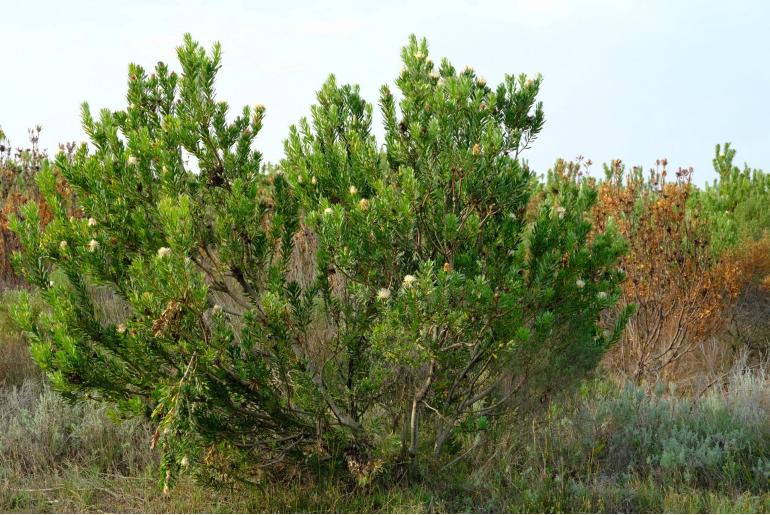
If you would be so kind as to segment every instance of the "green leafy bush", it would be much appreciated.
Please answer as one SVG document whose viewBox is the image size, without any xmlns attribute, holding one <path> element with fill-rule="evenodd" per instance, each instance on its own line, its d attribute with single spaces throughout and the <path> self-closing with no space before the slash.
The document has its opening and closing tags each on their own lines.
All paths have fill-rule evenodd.
<svg viewBox="0 0 770 515">
<path fill-rule="evenodd" d="M 398 104 L 387 86 L 381 92 L 386 144 L 380 148 L 371 132 L 372 109 L 353 86 L 337 86 L 332 76 L 320 91 L 310 121 L 303 120 L 288 136 L 283 173 L 263 174 L 253 141 L 262 124 L 265 107 L 246 108 L 229 122 L 227 104 L 215 99 L 214 84 L 221 56 L 218 44 L 209 55 L 187 36 L 178 51 L 181 75 L 160 63 L 150 75 L 137 65 L 129 66 L 128 108 L 94 117 L 84 104 L 82 120 L 93 150 L 81 145 L 71 160 L 60 156 L 55 165 L 72 187 L 86 215 L 70 218 L 55 187 L 53 166 L 43 167 L 37 182 L 55 216 L 42 230 L 36 205 L 27 205 L 13 224 L 24 247 L 15 262 L 48 303 L 47 311 L 37 311 L 22 299 L 14 314 L 32 343 L 32 353 L 58 390 L 72 398 L 93 397 L 114 402 L 124 413 L 150 416 L 158 427 L 151 441 L 163 448 L 162 472 L 168 485 L 187 468 L 212 481 L 256 478 L 272 465 L 335 467 L 343 464 L 360 483 L 368 483 L 382 469 L 457 459 L 506 413 L 524 413 L 590 372 L 620 333 L 628 313 L 600 326 L 599 315 L 617 302 L 622 275 L 616 264 L 625 247 L 615 229 L 589 236 L 592 225 L 583 219 L 598 197 L 592 185 L 574 176 L 560 175 L 535 209 L 527 210 L 536 185 L 532 172 L 517 159 L 540 132 L 545 116 L 536 98 L 541 81 L 509 76 L 494 89 L 469 68 L 459 72 L 446 60 L 437 69 L 428 58 L 427 44 L 413 38 L 403 52 L 404 69 L 396 82 L 402 95 Z M 93 294 L 95 285 L 111 290 L 126 308 L 123 321 L 104 317 Z"/>
</svg>

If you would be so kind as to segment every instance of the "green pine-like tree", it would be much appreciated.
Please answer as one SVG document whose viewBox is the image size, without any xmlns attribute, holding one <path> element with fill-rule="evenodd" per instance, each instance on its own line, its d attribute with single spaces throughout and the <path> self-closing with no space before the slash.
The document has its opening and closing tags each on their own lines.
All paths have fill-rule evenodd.
<svg viewBox="0 0 770 515">
<path fill-rule="evenodd" d="M 770 188 L 770 175 L 758 169 L 753 169 L 746 165 L 742 168 L 734 164 L 736 150 L 728 143 L 716 146 L 713 166 L 719 177 L 694 195 L 690 204 L 690 210 L 694 216 L 702 216 L 711 227 L 712 245 L 715 251 L 719 253 L 732 249 L 741 244 L 758 241 L 770 231 Z"/>
<path fill-rule="evenodd" d="M 544 123 L 543 107 L 536 100 L 541 80 L 509 76 L 494 89 L 470 68 L 458 72 L 446 59 L 437 68 L 428 57 L 427 42 L 412 38 L 402 53 L 404 68 L 396 81 L 400 101 L 384 86 L 379 101 L 386 127 L 383 146 L 372 134 L 372 108 L 353 86 L 338 86 L 332 77 L 324 84 L 308 119 L 291 129 L 280 170 L 265 174 L 253 145 L 265 112 L 264 107 L 246 108 L 229 122 L 227 104 L 216 99 L 214 86 L 222 55 L 218 44 L 208 54 L 188 36 L 178 51 L 181 74 L 159 62 L 153 74 L 131 64 L 126 109 L 93 116 L 85 104 L 82 123 L 91 141 L 70 160 L 62 157 L 39 173 L 39 184 L 55 217 L 42 229 L 36 205 L 27 205 L 13 225 L 25 247 L 15 262 L 49 305 L 40 313 L 22 300 L 14 314 L 31 341 L 32 354 L 58 390 L 73 399 L 96 398 L 115 403 L 122 412 L 150 417 L 158 427 L 151 443 L 162 448 L 162 476 L 167 486 L 187 469 L 205 480 L 253 479 L 273 465 L 344 467 L 361 483 L 404 466 L 435 466 L 461 458 L 508 415 L 527 412 L 589 373 L 621 332 L 627 313 L 603 326 L 599 316 L 616 303 L 623 277 L 616 264 L 626 246 L 615 230 L 593 235 L 587 215 L 598 195 L 592 184 L 572 174 L 555 174 L 544 190 L 519 156 L 536 138 Z M 54 167 L 69 181 L 86 215 L 70 218 L 55 187 Z M 110 318 L 95 300 L 95 291 L 110 290 L 125 316 Z"/>
</svg>

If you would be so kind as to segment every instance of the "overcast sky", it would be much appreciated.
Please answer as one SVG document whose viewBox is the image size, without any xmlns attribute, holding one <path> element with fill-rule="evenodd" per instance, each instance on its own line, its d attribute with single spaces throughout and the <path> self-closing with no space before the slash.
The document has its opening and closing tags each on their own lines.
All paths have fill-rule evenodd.
<svg viewBox="0 0 770 515">
<path fill-rule="evenodd" d="M 79 103 L 87 100 L 94 110 L 104 107 L 115 109 L 124 106 L 128 62 L 136 62 L 148 69 L 161 59 L 178 68 L 174 53 L 185 31 L 208 47 L 217 40 L 223 44 L 224 60 L 217 87 L 219 97 L 238 110 L 243 104 L 265 103 L 268 116 L 257 143 L 269 161 L 280 160 L 288 126 L 307 114 L 315 92 L 330 72 L 341 82 L 360 83 L 365 98 L 376 104 L 379 85 L 393 82 L 400 69 L 399 53 L 410 33 L 427 37 L 434 62 L 447 56 L 458 68 L 470 64 L 492 84 L 508 73 L 542 74 L 546 126 L 526 157 L 534 168 L 543 173 L 557 157 L 587 156 L 597 163 L 620 157 L 630 164 L 653 165 L 656 158 L 667 157 L 673 166 L 695 166 L 698 184 L 714 177 L 711 162 L 715 143 L 731 140 L 738 150 L 737 161 L 770 170 L 770 1 L 531 0 L 411 2 L 364 1 L 290 2 L 176 0 L 172 1 L 2 0 L 0 11 L 0 49 L 3 64 L 0 79 L 0 125 L 14 145 L 26 141 L 26 129 L 40 122 L 43 127 L 43 146 L 52 148 L 60 141 L 85 139 L 79 120 Z"/>
</svg>

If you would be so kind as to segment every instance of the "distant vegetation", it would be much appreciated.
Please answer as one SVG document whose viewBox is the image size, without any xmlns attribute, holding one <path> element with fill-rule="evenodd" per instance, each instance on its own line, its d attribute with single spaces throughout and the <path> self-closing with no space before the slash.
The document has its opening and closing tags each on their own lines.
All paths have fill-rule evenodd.
<svg viewBox="0 0 770 515">
<path fill-rule="evenodd" d="M 412 38 L 403 50 L 397 97 L 384 85 L 379 100 L 386 136 L 381 143 L 372 134 L 372 108 L 354 87 L 328 78 L 306 118 L 290 129 L 281 163 L 266 165 L 252 145 L 266 113 L 264 106 L 245 107 L 235 118 L 214 94 L 221 53 L 218 44 L 208 53 L 188 36 L 178 51 L 181 73 L 160 62 L 152 73 L 131 64 L 126 109 L 93 116 L 85 103 L 82 120 L 90 143 L 61 145 L 54 159 L 38 148 L 39 127 L 30 132 L 30 148 L 13 148 L 0 135 L 0 281 L 4 290 L 0 308 L 0 468 L 0 507 L 6 510 L 257 511 L 766 511 L 770 510 L 770 214 L 770 180 L 764 172 L 734 165 L 735 150 L 728 144 L 715 147 L 716 182 L 698 189 L 689 169 L 672 169 L 664 158 L 649 172 L 614 161 L 598 176 L 589 160 L 559 161 L 541 178 L 519 159 L 544 126 L 539 77 L 509 76 L 494 88 L 472 69 L 431 61 L 426 42 Z"/>
</svg>

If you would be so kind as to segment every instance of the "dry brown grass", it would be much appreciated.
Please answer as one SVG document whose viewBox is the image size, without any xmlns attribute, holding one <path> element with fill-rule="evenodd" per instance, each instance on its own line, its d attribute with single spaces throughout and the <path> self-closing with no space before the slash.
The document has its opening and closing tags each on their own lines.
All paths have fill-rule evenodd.
<svg viewBox="0 0 770 515">
<path fill-rule="evenodd" d="M 27 343 L 23 339 L 10 317 L 9 308 L 16 295 L 15 291 L 0 292 L 0 387 L 5 386 L 20 385 L 27 377 L 41 377 L 40 371 L 30 356 Z"/>
</svg>

